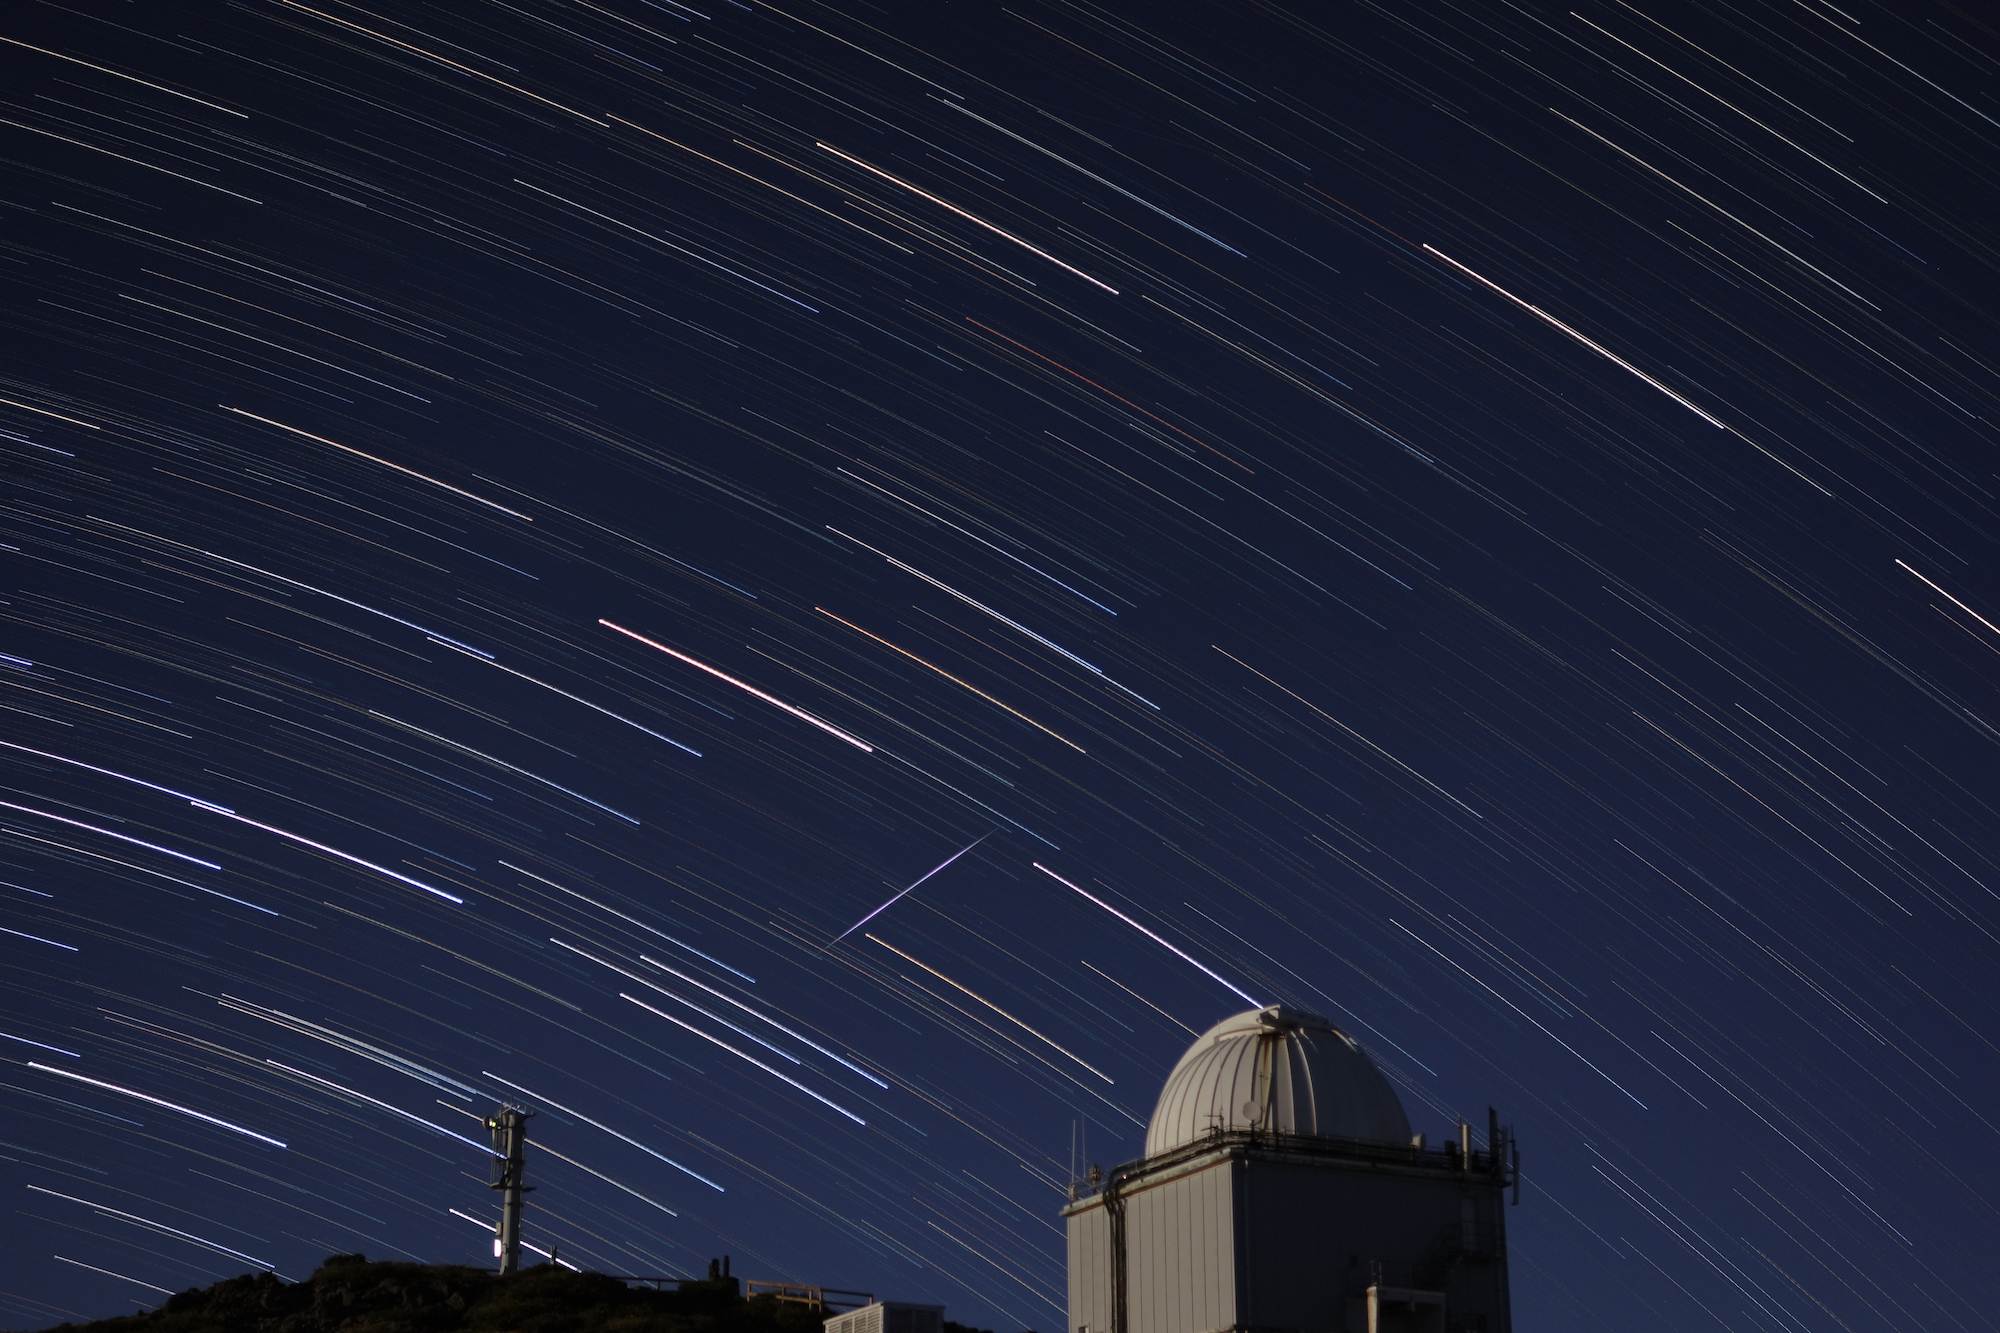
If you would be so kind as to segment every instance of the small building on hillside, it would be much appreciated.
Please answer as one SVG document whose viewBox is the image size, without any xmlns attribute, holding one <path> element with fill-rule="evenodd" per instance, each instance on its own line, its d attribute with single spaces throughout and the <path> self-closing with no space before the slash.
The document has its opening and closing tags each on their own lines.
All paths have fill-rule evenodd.
<svg viewBox="0 0 2000 1333">
<path fill-rule="evenodd" d="M 1233 1015 L 1201 1035 L 1171 1071 L 1149 1125 L 1143 1158 L 1111 1170 L 1096 1188 L 1067 1205 L 1069 1333 L 1511 1333 L 1503 1208 L 1506 1189 L 1517 1184 L 1518 1152 L 1490 1109 L 1483 1147 L 1463 1122 L 1455 1139 L 1433 1149 L 1412 1132 L 1398 1095 L 1355 1041 L 1324 1017 L 1277 1005 Z"/>
<path fill-rule="evenodd" d="M 825 1333 L 942 1333 L 944 1306 L 894 1301 L 872 1301 L 865 1305 L 828 1318 L 824 1325 Z"/>
</svg>

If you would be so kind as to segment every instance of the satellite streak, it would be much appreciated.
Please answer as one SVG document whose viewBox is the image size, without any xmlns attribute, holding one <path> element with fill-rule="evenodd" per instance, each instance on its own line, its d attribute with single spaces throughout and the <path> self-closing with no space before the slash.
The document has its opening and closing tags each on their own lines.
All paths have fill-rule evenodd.
<svg viewBox="0 0 2000 1333">
<path fill-rule="evenodd" d="M 712 666 L 646 636 L 601 618 L 597 623 L 693 666 L 815 726 L 864 751 L 872 753 L 874 747 L 808 712 L 773 696 Z"/>
<path fill-rule="evenodd" d="M 822 608 L 815 607 L 816 610 L 841 624 L 878 642 L 907 658 L 931 670 L 1060 741 L 1081 753 L 1088 753 L 1082 747 L 1030 717 L 930 662 Z"/>
<path fill-rule="evenodd" d="M 1063 884 L 1164 947 L 1228 989 L 1253 1007 L 1262 1008 L 1261 1004 L 1251 996 L 1187 953 L 1136 921 L 1038 862 L 1033 862 L 1034 868 Z"/>
<path fill-rule="evenodd" d="M 153 1095 L 30 1060 L 27 1067 L 110 1091 L 171 1110 L 273 1146 L 282 1149 L 287 1147 L 287 1143 L 236 1124 Z"/>
<path fill-rule="evenodd" d="M 822 1103 L 858 1124 L 865 1125 L 866 1120 L 771 1066 L 686 1022 L 626 993 L 620 992 L 619 997 L 704 1039 L 735 1055 Z"/>
<path fill-rule="evenodd" d="M 886 1089 L 890 1085 L 872 1073 L 743 1002 L 642 953 L 641 961 L 674 975 L 682 981 L 737 1007 L 815 1050 L 881 1087 Z"/>
<path fill-rule="evenodd" d="M 625 913 L 619 911 L 553 881 L 505 861 L 498 861 L 500 865 L 526 875 L 641 929 L 668 941 L 711 964 L 755 984 L 756 978 L 709 955 Z"/>
<path fill-rule="evenodd" d="M 565 1114 L 570 1115 L 652 1156 L 720 1192 L 725 1192 L 724 1187 L 648 1146 L 583 1114 L 492 1073 L 482 1070 L 482 1075 Z"/>
<path fill-rule="evenodd" d="M 832 943 L 836 944 L 888 908 L 991 836 L 990 832 L 981 836 L 920 877 L 910 885 L 841 933 Z"/>
<path fill-rule="evenodd" d="M 191 801 L 191 805 L 262 830 L 360 866 L 458 905 L 463 905 L 463 899 L 419 880 L 297 834 L 239 815 L 228 809 L 203 801 Z"/>
<path fill-rule="evenodd" d="M 1107 1082 L 1115 1084 L 1115 1080 L 1009 1012 L 943 973 L 869 933 L 866 938 L 887 949 L 988 1007 Z"/>
<path fill-rule="evenodd" d="M 304 1079 L 346 1097 L 381 1109 L 490 1155 L 491 1145 L 481 1143 L 380 1100 L 316 1075 L 306 1072 L 267 1058 L 266 1064 L 296 1078 Z"/>
<path fill-rule="evenodd" d="M 1423 249 L 1525 310 L 1546 322 L 1598 354 L 1625 369 L 1718 429 L 1728 429 L 1726 424 L 1660 381 L 1562 321 L 1506 290 L 1425 243 Z"/>
<path fill-rule="evenodd" d="M 816 142 L 815 146 L 827 152 L 926 199 L 1027 250 L 1112 295 L 1119 295 L 1118 290 L 1023 239 L 919 187 L 824 143 Z"/>
<path fill-rule="evenodd" d="M 167 1234 L 224 1254 L 244 1260 L 258 1267 L 268 1270 L 272 1267 L 269 1263 L 244 1253 L 205 1239 L 194 1234 L 153 1221 L 137 1214 L 30 1184 L 26 1186 L 29 1190 L 87 1206 L 104 1215 L 131 1222 L 163 1234 Z"/>
</svg>

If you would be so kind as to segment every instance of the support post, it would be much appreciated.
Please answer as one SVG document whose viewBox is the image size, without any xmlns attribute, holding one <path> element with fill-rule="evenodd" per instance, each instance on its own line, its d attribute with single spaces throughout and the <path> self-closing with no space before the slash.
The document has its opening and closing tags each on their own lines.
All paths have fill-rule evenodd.
<svg viewBox="0 0 2000 1333">
<path fill-rule="evenodd" d="M 501 1276 L 516 1274 L 520 1266 L 520 1225 L 524 1194 L 534 1188 L 525 1184 L 526 1120 L 535 1113 L 504 1106 L 484 1121 L 491 1135 L 493 1156 L 490 1186 L 503 1192 L 501 1219 L 496 1229 L 494 1248 Z"/>
</svg>

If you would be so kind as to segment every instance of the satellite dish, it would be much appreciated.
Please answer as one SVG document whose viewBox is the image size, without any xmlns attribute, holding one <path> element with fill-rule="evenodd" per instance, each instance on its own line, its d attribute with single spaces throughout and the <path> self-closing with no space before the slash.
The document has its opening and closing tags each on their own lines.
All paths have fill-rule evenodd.
<svg viewBox="0 0 2000 1333">
<path fill-rule="evenodd" d="M 1254 1124 L 1261 1120 L 1263 1111 L 1259 1103 L 1255 1099 L 1244 1101 L 1240 1109 L 1242 1116 L 1248 1121 Z"/>
</svg>

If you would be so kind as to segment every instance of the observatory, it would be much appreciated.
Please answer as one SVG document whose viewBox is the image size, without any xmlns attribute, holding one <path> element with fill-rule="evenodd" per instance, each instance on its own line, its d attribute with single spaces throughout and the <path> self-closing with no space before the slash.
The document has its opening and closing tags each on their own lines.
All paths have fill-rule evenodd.
<svg viewBox="0 0 2000 1333">
<path fill-rule="evenodd" d="M 1071 1333 L 1510 1333 L 1502 1195 L 1517 1182 L 1518 1152 L 1490 1109 L 1483 1151 L 1464 1122 L 1456 1139 L 1434 1150 L 1414 1136 L 1395 1090 L 1354 1041 L 1324 1017 L 1276 1005 L 1231 1016 L 1201 1035 L 1171 1070 L 1148 1128 L 1143 1159 L 1112 1169 L 1066 1207 Z"/>
</svg>

